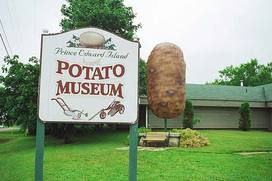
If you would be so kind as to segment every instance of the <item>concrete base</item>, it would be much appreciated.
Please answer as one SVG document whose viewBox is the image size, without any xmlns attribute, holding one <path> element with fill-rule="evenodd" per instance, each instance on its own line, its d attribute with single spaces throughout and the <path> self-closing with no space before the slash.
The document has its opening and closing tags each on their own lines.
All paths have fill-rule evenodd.
<svg viewBox="0 0 272 181">
<path fill-rule="evenodd" d="M 177 138 L 170 138 L 169 141 L 169 147 L 178 147 L 179 145 L 179 140 L 181 139 Z"/>
<path fill-rule="evenodd" d="M 180 143 L 181 135 L 178 133 L 170 133 L 169 138 L 169 147 L 179 147 Z"/>
<path fill-rule="evenodd" d="M 143 144 L 143 140 L 146 136 L 146 133 L 139 133 L 138 137 L 139 137 L 138 141 L 139 139 L 139 144 L 137 145 L 141 146 L 145 146 Z"/>
<path fill-rule="evenodd" d="M 144 137 L 142 137 L 138 140 L 141 140 L 139 142 L 139 146 L 144 146 L 144 145 L 143 141 Z"/>
</svg>

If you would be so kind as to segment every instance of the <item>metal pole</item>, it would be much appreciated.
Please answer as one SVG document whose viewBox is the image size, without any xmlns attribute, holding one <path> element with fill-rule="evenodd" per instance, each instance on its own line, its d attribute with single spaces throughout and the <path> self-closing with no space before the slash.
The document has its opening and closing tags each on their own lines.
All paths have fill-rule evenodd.
<svg viewBox="0 0 272 181">
<path fill-rule="evenodd" d="M 129 181 L 136 181 L 137 179 L 137 154 L 138 136 L 138 123 L 134 123 L 136 124 L 130 125 L 129 146 Z"/>
<path fill-rule="evenodd" d="M 167 119 L 165 117 L 164 122 L 164 130 L 166 133 L 167 129 Z"/>
<path fill-rule="evenodd" d="M 44 132 L 45 128 L 44 127 L 44 123 L 43 123 L 39 120 L 37 120 L 36 135 L 36 151 L 35 168 L 35 181 L 43 181 L 43 164 L 44 146 Z"/>
</svg>

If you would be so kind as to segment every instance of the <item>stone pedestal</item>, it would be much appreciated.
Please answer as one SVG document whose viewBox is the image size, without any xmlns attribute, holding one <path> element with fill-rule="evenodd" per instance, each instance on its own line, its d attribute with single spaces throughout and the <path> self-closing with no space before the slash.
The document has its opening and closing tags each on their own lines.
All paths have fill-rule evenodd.
<svg viewBox="0 0 272 181">
<path fill-rule="evenodd" d="M 146 133 L 139 133 L 138 137 L 139 139 L 138 138 L 139 142 L 139 146 L 145 146 L 143 144 L 143 140 L 146 136 Z"/>
<path fill-rule="evenodd" d="M 180 133 L 170 133 L 169 138 L 169 147 L 179 147 L 180 143 L 181 135 Z"/>
</svg>

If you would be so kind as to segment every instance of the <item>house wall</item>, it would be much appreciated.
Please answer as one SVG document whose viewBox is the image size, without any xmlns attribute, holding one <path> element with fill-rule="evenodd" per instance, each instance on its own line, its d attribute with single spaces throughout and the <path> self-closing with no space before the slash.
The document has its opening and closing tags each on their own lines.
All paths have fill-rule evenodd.
<svg viewBox="0 0 272 181">
<path fill-rule="evenodd" d="M 272 109 L 270 109 L 270 117 L 269 126 L 269 130 L 272 131 Z"/>
<path fill-rule="evenodd" d="M 252 118 L 251 127 L 254 128 L 269 128 L 270 117 L 270 113 L 269 109 L 263 109 L 260 108 L 256 109 L 252 109 Z"/>
<path fill-rule="evenodd" d="M 239 107 L 214 107 L 194 106 L 195 113 L 195 117 L 200 119 L 200 123 L 198 123 L 193 127 L 198 128 L 238 128 L 239 116 L 240 118 L 239 111 Z M 251 108 L 252 117 L 251 128 L 263 128 L 267 129 L 270 125 L 271 120 L 272 116 L 268 109 L 260 108 Z M 164 128 L 164 119 L 159 118 L 154 115 L 151 110 L 148 111 L 149 123 L 149 128 Z M 174 119 L 167 119 L 167 128 L 181 128 L 182 126 L 183 115 L 181 115 Z"/>
<path fill-rule="evenodd" d="M 151 110 L 149 108 L 148 113 L 148 124 L 150 128 L 164 128 L 164 119 L 159 118 L 153 114 Z M 167 119 L 167 128 L 178 128 L 182 127 L 182 117 L 183 117 L 181 114 L 180 116 L 174 119 Z"/>
<path fill-rule="evenodd" d="M 236 128 L 238 127 L 239 113 L 239 109 L 238 108 L 212 107 L 196 107 L 195 110 L 195 117 L 199 118 L 200 119 L 200 123 L 196 124 L 195 127 L 196 128 Z"/>
</svg>

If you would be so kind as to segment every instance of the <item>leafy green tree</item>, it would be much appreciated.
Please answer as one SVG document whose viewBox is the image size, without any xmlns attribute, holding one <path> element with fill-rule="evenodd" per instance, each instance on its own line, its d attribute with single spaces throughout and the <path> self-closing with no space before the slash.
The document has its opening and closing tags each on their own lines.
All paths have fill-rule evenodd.
<svg viewBox="0 0 272 181">
<path fill-rule="evenodd" d="M 134 36 L 137 30 L 140 26 L 140 24 L 134 24 L 133 21 L 136 16 L 131 7 L 127 7 L 123 4 L 123 0 L 67 0 L 68 4 L 64 4 L 61 9 L 61 11 L 64 17 L 61 21 L 60 25 L 61 25 L 63 31 L 66 31 L 78 28 L 86 27 L 91 26 L 98 27 L 107 30 L 123 37 L 132 41 L 135 37 Z"/>
<path fill-rule="evenodd" d="M 8 118 L 8 113 L 7 115 L 5 105 L 6 97 L 6 93 L 5 89 L 1 84 L 0 87 L 0 124 L 5 124 L 3 125 L 9 126 L 15 124 L 11 121 L 7 121 L 10 120 L 12 120 Z"/>
<path fill-rule="evenodd" d="M 271 62 L 266 65 L 259 64 L 257 59 L 251 59 L 248 63 L 242 64 L 239 66 L 235 67 L 231 65 L 220 71 L 219 72 L 219 76 L 220 78 L 215 80 L 212 84 L 223 85 L 230 85 L 239 86 L 242 79 L 244 86 L 255 86 L 262 85 L 270 83 L 272 83 L 272 62 Z"/>
<path fill-rule="evenodd" d="M 139 95 L 146 95 L 147 93 L 146 86 L 147 88 L 146 76 L 147 72 L 146 71 L 146 64 L 144 60 L 140 59 L 139 64 Z"/>
<path fill-rule="evenodd" d="M 251 126 L 251 116 L 249 103 L 243 103 L 243 105 L 242 103 L 239 111 L 240 115 L 239 124 L 239 128 L 244 131 L 250 130 L 249 129 Z"/>
<path fill-rule="evenodd" d="M 25 64 L 19 61 L 19 56 L 15 55 L 13 58 L 8 56 L 4 58 L 4 64 L 2 70 L 4 74 L 0 76 L 0 83 L 2 86 L 0 89 L 0 105 L 1 103 L 0 111 L 1 117 L 5 124 L 11 125 L 14 123 L 18 125 L 21 125 L 23 129 L 27 131 L 27 133 L 31 135 L 35 134 L 36 123 L 37 119 L 37 104 L 38 88 L 39 66 L 38 60 L 35 56 L 29 59 L 29 63 Z"/>
</svg>

